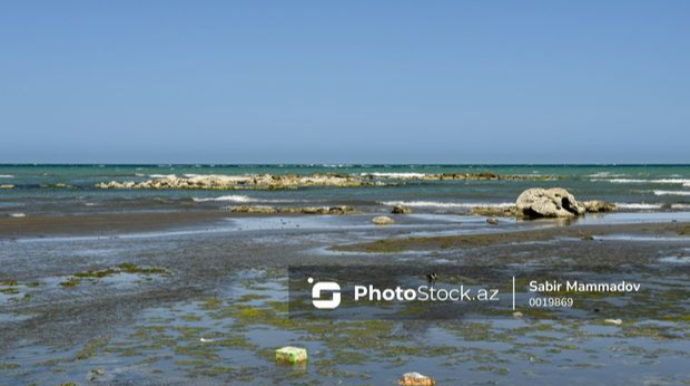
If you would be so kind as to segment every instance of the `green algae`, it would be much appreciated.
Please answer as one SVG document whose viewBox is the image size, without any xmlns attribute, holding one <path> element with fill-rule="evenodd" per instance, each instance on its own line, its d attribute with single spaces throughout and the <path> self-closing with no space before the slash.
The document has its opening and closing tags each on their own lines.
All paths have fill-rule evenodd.
<svg viewBox="0 0 690 386">
<path fill-rule="evenodd" d="M 89 270 L 85 272 L 79 272 L 74 274 L 73 276 L 79 278 L 103 278 L 121 273 L 138 274 L 148 275 L 153 274 L 164 274 L 168 272 L 162 268 L 145 268 L 139 267 L 131 263 L 122 263 L 116 267 L 99 270 Z"/>
<path fill-rule="evenodd" d="M 109 340 L 108 338 L 95 338 L 90 340 L 84 345 L 82 349 L 77 352 L 76 357 L 79 360 L 83 360 L 91 358 L 96 356 L 100 350 L 104 349 L 107 345 Z"/>
<path fill-rule="evenodd" d="M 16 363 L 0 363 L 0 370 L 13 370 L 17 369 L 21 367 L 22 366 Z"/>
<path fill-rule="evenodd" d="M 75 287 L 80 284 L 84 280 L 88 280 L 93 284 L 97 284 L 97 279 L 101 279 L 115 275 L 126 273 L 126 274 L 157 275 L 166 274 L 169 272 L 163 268 L 149 267 L 139 267 L 131 263 L 123 263 L 118 266 L 99 270 L 90 270 L 75 273 L 71 277 L 64 281 L 59 283 L 62 287 L 70 288 Z"/>
<path fill-rule="evenodd" d="M 81 283 L 81 279 L 76 278 L 72 277 L 73 278 L 70 278 L 65 281 L 59 283 L 60 285 L 61 286 L 67 288 L 71 288 L 75 287 Z"/>
</svg>

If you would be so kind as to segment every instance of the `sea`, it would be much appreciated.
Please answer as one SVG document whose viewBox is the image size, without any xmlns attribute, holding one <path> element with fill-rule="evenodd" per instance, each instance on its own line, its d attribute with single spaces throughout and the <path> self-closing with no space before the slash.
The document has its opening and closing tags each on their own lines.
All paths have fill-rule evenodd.
<svg viewBox="0 0 690 386">
<path fill-rule="evenodd" d="M 17 164 L 0 164 L 0 185 L 13 185 L 13 189 L 0 189 L 0 216 L 20 216 L 132 212 L 205 210 L 223 209 L 236 205 L 312 206 L 351 205 L 363 210 L 381 210 L 396 204 L 404 204 L 421 213 L 466 213 L 476 206 L 511 206 L 521 192 L 532 187 L 564 187 L 581 200 L 599 199 L 618 204 L 619 210 L 637 212 L 690 211 L 690 165 L 434 165 L 298 164 L 242 165 L 181 165 L 169 164 L 149 165 L 79 164 L 75 165 Z M 272 191 L 252 190 L 213 191 L 193 190 L 105 190 L 94 188 L 96 183 L 114 181 L 141 181 L 170 175 L 183 176 L 211 174 L 232 175 L 261 174 L 291 174 L 308 175 L 323 173 L 361 175 L 370 174 L 390 183 L 390 186 L 350 188 L 319 187 Z M 547 181 L 417 181 L 404 178 L 437 173 L 474 173 L 491 172 L 504 175 L 543 176 L 554 178 Z"/>
</svg>

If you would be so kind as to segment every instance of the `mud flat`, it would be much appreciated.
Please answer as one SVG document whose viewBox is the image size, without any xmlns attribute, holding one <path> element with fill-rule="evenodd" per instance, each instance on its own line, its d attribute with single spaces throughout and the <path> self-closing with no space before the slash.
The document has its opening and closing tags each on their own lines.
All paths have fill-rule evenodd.
<svg viewBox="0 0 690 386">
<path fill-rule="evenodd" d="M 332 251 L 387 253 L 394 253 L 408 251 L 457 249 L 470 246 L 477 247 L 510 243 L 528 243 L 548 241 L 560 238 L 571 238 L 587 240 L 593 240 L 595 236 L 603 236 L 617 234 L 669 237 L 690 236 L 690 222 L 674 222 L 666 223 L 587 225 L 576 225 L 543 229 L 536 229 L 467 235 L 445 236 L 388 238 L 370 242 L 333 246 Z"/>
<path fill-rule="evenodd" d="M 18 218 L 0 218 L 0 240 L 24 237 L 94 235 L 112 235 L 163 230 L 191 226 L 211 225 L 230 215 L 229 213 L 214 211 L 190 211 L 186 212 L 151 212 L 115 213 L 80 215 L 40 216 L 29 216 Z"/>
</svg>

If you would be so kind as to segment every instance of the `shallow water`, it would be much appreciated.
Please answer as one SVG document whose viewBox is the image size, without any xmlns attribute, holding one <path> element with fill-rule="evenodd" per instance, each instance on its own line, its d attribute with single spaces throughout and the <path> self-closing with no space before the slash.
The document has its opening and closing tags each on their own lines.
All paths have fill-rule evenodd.
<svg viewBox="0 0 690 386">
<path fill-rule="evenodd" d="M 11 377 L 8 385 L 39 384 L 56 384 L 62 381 L 91 381 L 97 384 L 117 384 L 164 381 L 167 385 L 193 378 L 203 384 L 222 384 L 238 379 L 244 384 L 394 384 L 401 374 L 408 371 L 420 371 L 434 376 L 440 384 L 550 385 L 568 378 L 568 384 L 606 384 L 617 385 L 672 384 L 687 380 L 687 374 L 682 370 L 690 357 L 690 347 L 682 336 L 690 332 L 690 325 L 669 322 L 627 322 L 621 326 L 610 326 L 597 321 L 480 320 L 431 322 L 351 321 L 329 322 L 287 319 L 285 281 L 258 271 L 239 273 L 232 285 L 212 297 L 149 309 L 139 314 L 131 324 L 67 350 L 33 345 L 13 350 L 11 356 L 2 358 L 0 372 Z M 306 348 L 311 356 L 306 365 L 292 367 L 274 363 L 273 352 L 277 347 L 294 345 Z"/>
<path fill-rule="evenodd" d="M 446 212 L 463 213 L 478 205 L 510 205 L 522 191 L 531 187 L 565 187 L 579 199 L 601 199 L 619 204 L 620 209 L 634 211 L 690 211 L 690 166 L 684 165 L 617 166 L 613 165 L 328 165 L 0 165 L 1 184 L 16 184 L 16 189 L 0 190 L 0 215 L 20 212 L 29 215 L 43 214 L 189 210 L 202 209 L 219 209 L 227 206 L 245 204 L 262 205 L 353 205 L 365 210 L 389 210 L 393 202 L 405 203 L 417 212 Z M 223 174 L 240 175 L 255 173 L 288 174 L 336 173 L 357 175 L 374 174 L 383 177 L 398 177 L 386 181 L 398 186 L 382 188 L 375 187 L 353 188 L 315 188 L 279 191 L 184 191 L 98 190 L 93 187 L 97 182 L 120 181 L 139 181 L 172 174 L 180 176 L 192 174 Z M 555 177 L 556 181 L 463 181 L 423 182 L 400 179 L 409 173 L 425 174 L 455 172 L 493 172 L 501 174 Z M 68 184 L 69 187 L 54 188 L 53 184 Z"/>
</svg>

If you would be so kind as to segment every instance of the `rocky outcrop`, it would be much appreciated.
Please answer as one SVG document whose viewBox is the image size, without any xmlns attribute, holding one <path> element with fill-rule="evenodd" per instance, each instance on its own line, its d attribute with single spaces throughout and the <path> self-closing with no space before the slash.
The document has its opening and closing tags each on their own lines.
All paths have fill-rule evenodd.
<svg viewBox="0 0 690 386">
<path fill-rule="evenodd" d="M 395 221 L 389 217 L 385 216 L 378 216 L 374 218 L 373 217 L 372 222 L 376 225 L 391 225 L 395 223 Z"/>
<path fill-rule="evenodd" d="M 349 206 L 319 207 L 276 207 L 260 205 L 251 206 L 243 205 L 241 206 L 234 206 L 229 208 L 230 211 L 234 213 L 274 214 L 302 214 L 341 215 L 355 213 L 355 209 Z"/>
<path fill-rule="evenodd" d="M 95 187 L 101 189 L 201 189 L 206 190 L 261 189 L 270 190 L 291 189 L 303 187 L 350 187 L 373 186 L 386 186 L 396 183 L 389 180 L 416 180 L 435 181 L 458 180 L 536 180 L 553 179 L 549 177 L 520 176 L 512 175 L 499 175 L 492 173 L 455 173 L 433 174 L 414 174 L 410 177 L 404 174 L 404 178 L 394 174 L 368 174 L 362 175 L 340 174 L 288 175 L 193 175 L 179 176 L 171 175 L 139 182 L 131 181 L 122 182 L 114 181 L 97 183 Z"/>
<path fill-rule="evenodd" d="M 245 189 L 289 189 L 303 187 L 353 187 L 382 185 L 383 183 L 376 181 L 369 181 L 355 176 L 332 174 L 320 174 L 308 176 L 292 175 L 244 175 L 240 176 L 222 175 L 200 175 L 181 177 L 173 175 L 141 182 L 119 182 L 113 181 L 106 183 L 99 183 L 94 186 L 101 189 L 205 189 L 209 190 L 216 189 L 220 190 Z"/>
<path fill-rule="evenodd" d="M 408 207 L 404 205 L 395 205 L 392 210 L 391 213 L 394 214 L 408 214 L 412 213 L 412 210 Z"/>
<path fill-rule="evenodd" d="M 534 188 L 524 191 L 518 198 L 516 202 L 517 215 L 527 217 L 572 217 L 581 215 L 586 213 L 586 209 L 583 204 L 577 201 L 574 196 L 564 189 L 560 188 L 543 189 L 541 188 Z"/>
<path fill-rule="evenodd" d="M 525 191 L 519 196 L 516 202 L 516 212 L 518 216 L 531 218 L 546 217 L 573 217 L 582 215 L 588 212 L 600 212 L 611 211 L 616 209 L 615 205 L 601 201 L 578 202 L 575 197 L 566 190 L 561 188 L 544 189 L 540 188 L 533 188 Z"/>
</svg>

